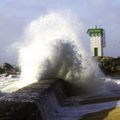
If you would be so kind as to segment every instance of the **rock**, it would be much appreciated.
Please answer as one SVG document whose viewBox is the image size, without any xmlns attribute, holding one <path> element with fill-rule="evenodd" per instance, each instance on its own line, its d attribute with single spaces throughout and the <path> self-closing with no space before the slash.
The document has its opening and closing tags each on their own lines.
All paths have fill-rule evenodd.
<svg viewBox="0 0 120 120">
<path fill-rule="evenodd" d="M 111 57 L 107 57 L 103 56 L 104 57 L 97 57 L 98 62 L 99 60 L 99 65 L 102 71 L 107 75 L 114 75 L 112 74 L 120 75 L 120 57 L 116 58 Z"/>
<path fill-rule="evenodd" d="M 19 74 L 20 74 L 20 67 L 16 66 L 14 66 L 8 63 L 4 63 L 4 64 L 0 66 L 0 74 L 6 74 L 6 76 L 10 75 L 11 74 L 16 74 L 14 75 Z"/>
<path fill-rule="evenodd" d="M 4 63 L 3 65 L 3 69 L 6 71 L 9 71 L 13 69 L 13 66 L 8 63 Z"/>
<path fill-rule="evenodd" d="M 1 66 L 0 68 L 0 74 L 6 73 L 5 72 L 4 70 Z"/>
</svg>

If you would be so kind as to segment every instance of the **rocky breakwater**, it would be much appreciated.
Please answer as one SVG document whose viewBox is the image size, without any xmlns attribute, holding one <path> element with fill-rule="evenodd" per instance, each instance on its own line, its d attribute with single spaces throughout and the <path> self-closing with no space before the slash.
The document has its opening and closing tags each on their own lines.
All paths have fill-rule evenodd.
<svg viewBox="0 0 120 120">
<path fill-rule="evenodd" d="M 37 83 L 32 84 L 17 91 L 11 94 L 4 96 L 0 98 L 0 120 L 53 120 L 54 114 L 55 114 L 60 111 L 61 105 L 65 97 L 66 97 L 64 88 L 62 80 L 54 80 L 50 79 L 52 80 L 42 80 Z"/>
<path fill-rule="evenodd" d="M 97 57 L 97 59 L 99 63 L 99 65 L 102 71 L 107 75 L 120 75 L 120 57 L 116 58 L 111 57 L 107 57 L 103 56 L 104 57 Z"/>
<path fill-rule="evenodd" d="M 18 66 L 12 65 L 8 63 L 3 63 L 5 64 L 1 64 L 0 67 L 0 74 L 6 74 L 6 76 L 10 75 L 11 74 L 16 74 L 20 73 L 20 68 Z"/>
</svg>

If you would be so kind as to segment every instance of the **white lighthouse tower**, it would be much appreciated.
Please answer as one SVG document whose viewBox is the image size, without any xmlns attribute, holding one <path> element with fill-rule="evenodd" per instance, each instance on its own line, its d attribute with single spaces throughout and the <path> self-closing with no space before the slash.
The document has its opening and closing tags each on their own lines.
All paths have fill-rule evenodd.
<svg viewBox="0 0 120 120">
<path fill-rule="evenodd" d="M 96 28 L 98 27 L 96 25 L 95 28 L 88 29 L 87 32 L 89 34 L 90 38 L 90 49 L 92 56 L 103 56 L 103 49 L 105 46 L 105 34 L 104 29 L 100 28 Z"/>
</svg>

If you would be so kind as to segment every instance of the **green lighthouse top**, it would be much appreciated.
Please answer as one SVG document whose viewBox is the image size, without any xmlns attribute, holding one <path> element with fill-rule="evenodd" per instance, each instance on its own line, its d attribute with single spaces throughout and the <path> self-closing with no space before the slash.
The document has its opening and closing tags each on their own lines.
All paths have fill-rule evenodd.
<svg viewBox="0 0 120 120">
<path fill-rule="evenodd" d="M 90 36 L 103 36 L 103 33 L 105 31 L 101 28 L 97 28 L 97 26 L 95 26 L 95 28 L 88 29 L 87 32 L 89 35 Z"/>
</svg>

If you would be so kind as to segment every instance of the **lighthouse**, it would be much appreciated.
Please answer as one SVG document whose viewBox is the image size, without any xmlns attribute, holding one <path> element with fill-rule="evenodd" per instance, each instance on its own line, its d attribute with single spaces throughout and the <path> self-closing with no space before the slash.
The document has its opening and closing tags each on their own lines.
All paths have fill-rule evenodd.
<svg viewBox="0 0 120 120">
<path fill-rule="evenodd" d="M 90 49 L 92 56 L 103 56 L 104 54 L 103 53 L 103 49 L 105 46 L 105 33 L 103 28 L 97 28 L 97 26 L 94 27 L 96 28 L 91 28 L 87 30 L 87 32 L 90 38 Z"/>
</svg>

